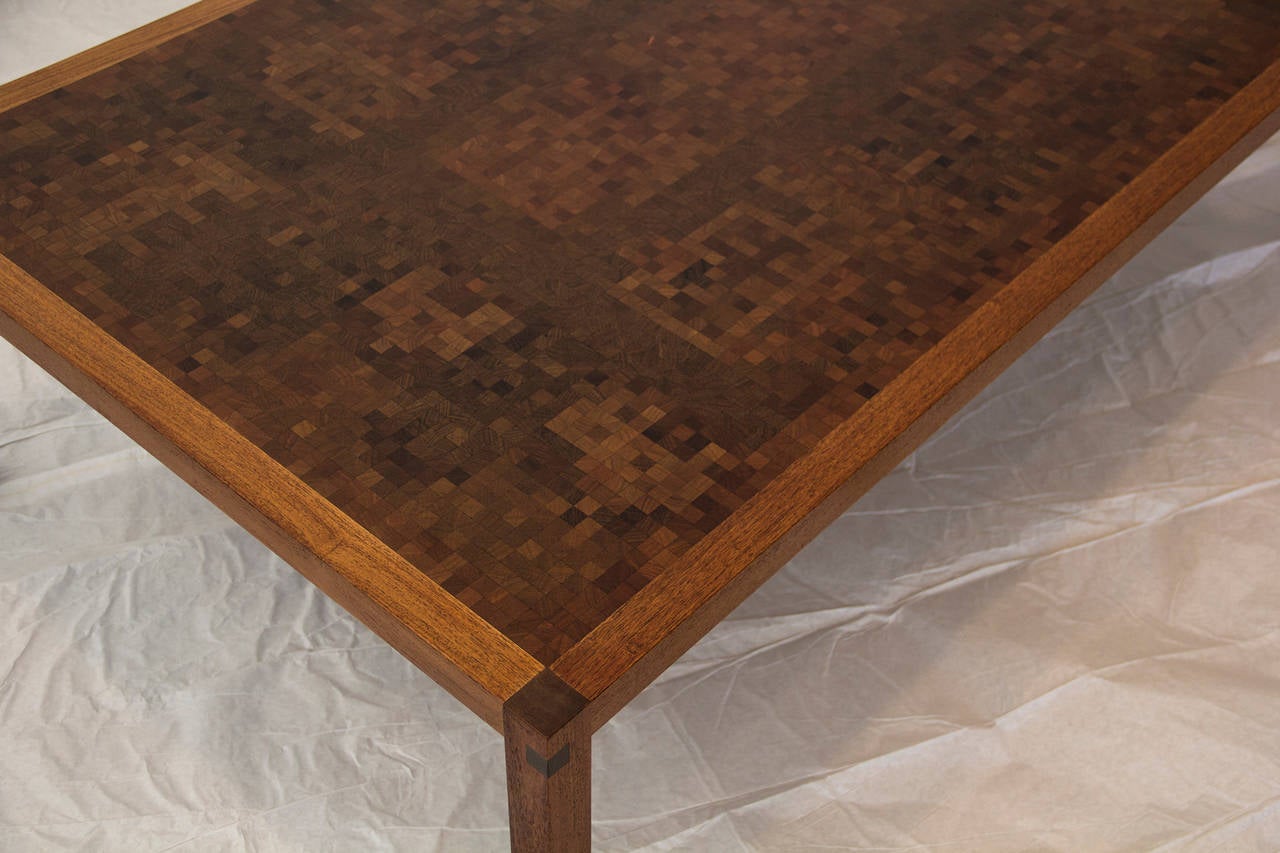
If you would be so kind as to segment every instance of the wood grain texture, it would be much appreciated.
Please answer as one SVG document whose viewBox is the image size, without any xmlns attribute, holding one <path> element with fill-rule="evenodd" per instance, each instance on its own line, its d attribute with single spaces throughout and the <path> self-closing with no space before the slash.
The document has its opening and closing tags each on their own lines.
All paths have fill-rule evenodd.
<svg viewBox="0 0 1280 853">
<path fill-rule="evenodd" d="M 544 671 L 507 702 L 503 713 L 512 851 L 516 853 L 588 853 L 590 849 L 591 809 L 591 733 L 584 698 L 549 671 Z"/>
<path fill-rule="evenodd" d="M 1189 0 L 1174 13 L 1154 0 L 1110 4 L 920 0 L 905 12 L 892 3 L 582 3 L 207 0 L 0 89 L 0 332 L 505 735 L 513 849 L 522 852 L 589 850 L 592 733 L 1280 124 L 1280 9 L 1266 4 Z"/>
<path fill-rule="evenodd" d="M 229 13 L 246 6 L 256 0 L 200 0 L 193 4 L 126 33 L 0 86 L 0 113 L 8 110 L 93 74 L 143 51 L 198 28 Z"/>
<path fill-rule="evenodd" d="M 1252 2 L 1000 0 L 705 2 L 606 0 L 569 3 L 276 0 L 253 4 L 0 114 L 0 251 L 540 663 L 552 663 L 652 580 L 686 564 L 693 547 L 827 436 L 1280 55 L 1280 6 Z"/>
<path fill-rule="evenodd" d="M 1098 3 L 962 0 L 772 3 L 593 2 L 569 3 L 275 0 L 251 5 L 211 0 L 0 91 L 0 255 L 0 329 L 493 723 L 505 726 L 501 703 L 551 667 L 590 702 L 582 716 L 597 726 L 1094 285 L 1252 139 L 1275 98 L 1280 38 L 1280 6 L 1215 1 Z"/>
<path fill-rule="evenodd" d="M 598 728 L 899 462 L 1255 148 L 1280 129 L 1280 61 L 1268 69 L 1105 204 L 843 424 L 689 552 L 684 564 L 659 576 L 550 667 L 592 702 L 591 716 Z"/>
<path fill-rule="evenodd" d="M 134 355 L 57 298 L 9 260 L 0 255 L 0 333 L 230 515 L 497 729 L 502 730 L 501 704 L 543 669 L 534 659 L 360 527 Z"/>
</svg>

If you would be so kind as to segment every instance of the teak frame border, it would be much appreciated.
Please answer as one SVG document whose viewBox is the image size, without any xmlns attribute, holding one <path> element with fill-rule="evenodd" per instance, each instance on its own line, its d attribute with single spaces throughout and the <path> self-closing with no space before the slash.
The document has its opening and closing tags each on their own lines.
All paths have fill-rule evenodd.
<svg viewBox="0 0 1280 853">
<path fill-rule="evenodd" d="M 590 742 L 593 733 L 820 531 L 1269 136 L 1280 129 L 1280 64 L 1278 60 L 1018 276 L 944 339 L 687 553 L 681 563 L 662 573 L 550 666 L 545 667 L 229 426 L 5 257 L 0 256 L 0 333 L 237 521 L 505 736 L 513 848 L 523 851 L 587 850 L 590 842 Z M 192 6 L 0 87 L 1 113 L 249 5 L 255 0 L 201 0 Z"/>
</svg>

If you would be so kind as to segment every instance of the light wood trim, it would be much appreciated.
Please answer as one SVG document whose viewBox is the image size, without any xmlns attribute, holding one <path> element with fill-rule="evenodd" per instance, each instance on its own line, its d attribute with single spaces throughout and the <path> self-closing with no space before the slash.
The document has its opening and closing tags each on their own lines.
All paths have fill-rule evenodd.
<svg viewBox="0 0 1280 853">
<path fill-rule="evenodd" d="M 30 73 L 0 86 L 0 112 L 8 110 L 95 73 L 248 5 L 255 0 L 201 0 L 192 5 L 65 59 Z"/>
<path fill-rule="evenodd" d="M 499 731 L 502 727 L 502 704 L 543 669 L 541 664 L 355 522 L 9 260 L 0 255 L 0 333 L 142 445 Z M 0 87 L 0 113 L 90 75 L 247 6 L 255 0 L 202 0 L 192 5 Z"/>
<path fill-rule="evenodd" d="M 607 720 L 809 541 L 1088 295 L 1280 126 L 1280 65 L 1277 61 L 1100 208 L 793 465 L 690 550 L 682 561 L 653 580 L 550 666 L 554 673 L 591 701 L 596 727 Z"/>
<path fill-rule="evenodd" d="M 544 669 L 540 663 L 216 416 L 4 256 L 0 255 L 0 333 L 175 471 L 495 727 L 502 729 L 502 704 Z"/>
</svg>

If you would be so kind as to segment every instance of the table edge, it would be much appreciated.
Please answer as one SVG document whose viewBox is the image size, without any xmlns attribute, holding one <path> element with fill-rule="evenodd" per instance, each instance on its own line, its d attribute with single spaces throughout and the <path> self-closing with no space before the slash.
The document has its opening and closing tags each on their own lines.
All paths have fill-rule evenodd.
<svg viewBox="0 0 1280 853">
<path fill-rule="evenodd" d="M 1280 128 L 1280 60 L 1275 61 L 907 369 L 686 553 L 681 560 L 663 571 L 549 666 L 565 682 L 591 701 L 595 727 L 603 724 L 829 524 L 1217 182 Z"/>
<path fill-rule="evenodd" d="M 544 669 L 542 664 L 222 420 L 10 260 L 0 254 L 0 334 L 141 445 L 498 730 L 502 704 Z"/>
<path fill-rule="evenodd" d="M 142 360 L 4 256 L 0 254 L 0 335 L 7 339 L 201 493 L 500 732 L 503 704 L 545 668 L 541 663 Z M 203 0 L 0 86 L 0 113 L 61 88 L 245 7 L 256 0 Z"/>
<path fill-rule="evenodd" d="M 71 56 L 0 85 L 0 114 L 100 71 L 251 4 L 257 0 L 200 0 L 192 4 Z"/>
<path fill-rule="evenodd" d="M 6 257 L 0 254 L 0 333 L 191 485 L 496 729 L 502 730 L 503 706 L 538 676 L 551 672 L 586 700 L 593 730 L 601 726 L 779 568 L 1238 163 L 1280 127 L 1280 65 L 1277 60 L 836 429 L 560 657 L 546 667 L 315 491 Z M 0 114 L 250 5 L 256 0 L 199 0 L 190 6 L 0 86 Z M 199 433 L 212 431 L 218 438 L 201 442 Z M 210 446 L 222 440 L 229 452 Z"/>
</svg>

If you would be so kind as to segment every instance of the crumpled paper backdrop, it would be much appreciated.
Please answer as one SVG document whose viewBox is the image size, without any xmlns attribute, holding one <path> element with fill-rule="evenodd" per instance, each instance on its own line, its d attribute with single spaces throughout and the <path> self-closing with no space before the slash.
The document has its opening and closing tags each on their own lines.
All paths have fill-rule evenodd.
<svg viewBox="0 0 1280 853">
<path fill-rule="evenodd" d="M 1280 138 L 1253 157 L 878 486 L 596 736 L 595 843 L 599 850 L 1275 851 L 1280 848 Z M 501 741 L 494 732 L 7 344 L 0 350 L 0 850 L 502 851 L 507 843 Z M 172 0 L 0 0 L 0 78 L 13 77 L 183 5 Z"/>
</svg>

